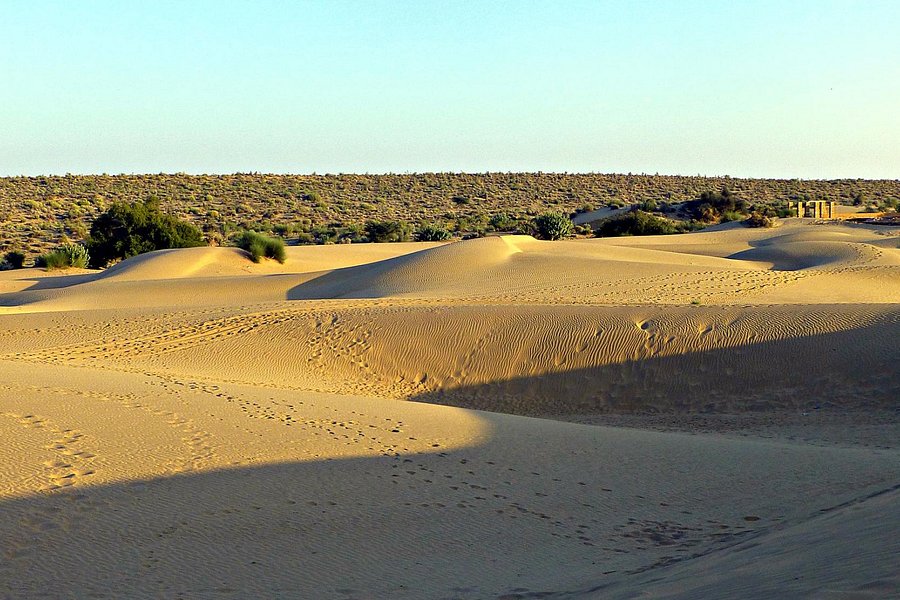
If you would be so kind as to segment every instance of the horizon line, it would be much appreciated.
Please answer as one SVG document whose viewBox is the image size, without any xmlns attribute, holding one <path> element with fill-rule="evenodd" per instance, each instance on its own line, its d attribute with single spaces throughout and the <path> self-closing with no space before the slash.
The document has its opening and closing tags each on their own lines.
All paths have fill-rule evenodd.
<svg viewBox="0 0 900 600">
<path fill-rule="evenodd" d="M 497 175 L 555 175 L 578 176 L 612 176 L 719 179 L 785 181 L 859 181 L 880 182 L 900 182 L 900 178 L 834 177 L 830 178 L 810 177 L 788 177 L 738 176 L 726 174 L 673 174 L 669 173 L 578 171 L 511 171 L 493 170 L 483 171 L 407 171 L 361 172 L 276 172 L 254 171 L 212 172 L 191 172 L 181 171 L 167 172 L 71 173 L 55 173 L 0 175 L 0 179 L 36 179 L 44 177 L 60 178 L 81 177 L 148 177 L 171 176 L 206 177 L 247 176 L 321 177 L 364 176 L 410 176 L 433 175 L 469 175 L 474 176 Z"/>
</svg>

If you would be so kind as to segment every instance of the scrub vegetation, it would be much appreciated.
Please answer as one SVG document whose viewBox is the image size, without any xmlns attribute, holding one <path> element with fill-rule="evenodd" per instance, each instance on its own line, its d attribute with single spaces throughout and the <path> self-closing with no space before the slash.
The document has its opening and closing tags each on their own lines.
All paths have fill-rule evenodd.
<svg viewBox="0 0 900 600">
<path fill-rule="evenodd" d="M 96 266 L 160 246 L 156 243 L 116 249 L 113 253 L 87 242 L 103 236 L 92 231 L 92 223 L 109 210 L 138 203 L 157 208 L 157 214 L 193 226 L 157 241 L 164 245 L 224 244 L 248 230 L 283 239 L 288 244 L 313 244 L 443 238 L 442 230 L 454 237 L 470 237 L 492 232 L 531 233 L 537 216 L 550 212 L 572 215 L 606 207 L 634 206 L 659 218 L 706 223 L 746 219 L 750 211 L 768 207 L 766 214 L 782 212 L 788 201 L 829 200 L 874 211 L 895 208 L 900 200 L 900 181 L 739 179 L 726 177 L 530 173 L 339 175 L 272 175 L 251 173 L 226 175 L 189 175 L 185 174 L 11 177 L 0 179 L 0 253 L 15 251 L 25 254 L 27 263 L 67 242 L 86 242 Z M 383 232 L 369 224 L 398 223 L 399 230 Z"/>
</svg>

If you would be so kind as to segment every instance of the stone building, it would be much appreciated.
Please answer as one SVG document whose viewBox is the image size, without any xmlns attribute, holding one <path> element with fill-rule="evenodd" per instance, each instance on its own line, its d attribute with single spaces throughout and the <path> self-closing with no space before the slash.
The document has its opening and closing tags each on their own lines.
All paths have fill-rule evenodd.
<svg viewBox="0 0 900 600">
<path fill-rule="evenodd" d="M 789 209 L 796 211 L 796 216 L 821 219 L 833 219 L 837 218 L 836 208 L 836 203 L 832 201 L 810 201 L 804 202 L 789 202 Z"/>
</svg>

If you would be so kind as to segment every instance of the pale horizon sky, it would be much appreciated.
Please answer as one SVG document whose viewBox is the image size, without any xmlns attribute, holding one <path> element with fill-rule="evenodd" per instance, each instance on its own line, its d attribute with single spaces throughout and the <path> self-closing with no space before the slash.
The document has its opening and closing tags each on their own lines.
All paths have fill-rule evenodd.
<svg viewBox="0 0 900 600">
<path fill-rule="evenodd" d="M 728 175 L 736 177 L 899 179 L 900 163 L 900 1 L 598 1 L 594 2 L 276 1 L 0 1 L 0 176 L 78 173 L 363 173 L 524 171 Z"/>
</svg>

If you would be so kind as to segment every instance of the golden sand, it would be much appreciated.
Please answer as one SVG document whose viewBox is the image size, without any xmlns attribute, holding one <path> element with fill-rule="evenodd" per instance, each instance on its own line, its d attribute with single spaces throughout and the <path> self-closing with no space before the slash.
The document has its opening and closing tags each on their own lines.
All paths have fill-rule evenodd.
<svg viewBox="0 0 900 600">
<path fill-rule="evenodd" d="M 451 243 L 351 245 L 289 248 L 287 262 L 253 264 L 236 248 L 202 248 L 149 253 L 102 272 L 52 273 L 28 269 L 0 274 L 0 597 L 370 598 L 695 597 L 881 597 L 898 586 L 900 450 L 896 444 L 900 349 L 900 237 L 867 227 L 790 221 L 769 231 L 730 226 L 687 235 L 549 242 L 516 235 Z M 810 419 L 803 436 L 720 424 L 743 415 L 762 415 L 776 425 L 786 419 Z M 683 431 L 651 431 L 645 417 L 656 414 L 680 418 Z M 628 428 L 592 425 L 614 415 L 631 415 Z M 691 430 L 703 414 L 720 418 L 716 427 Z M 837 442 L 816 418 L 846 432 Z"/>
</svg>

